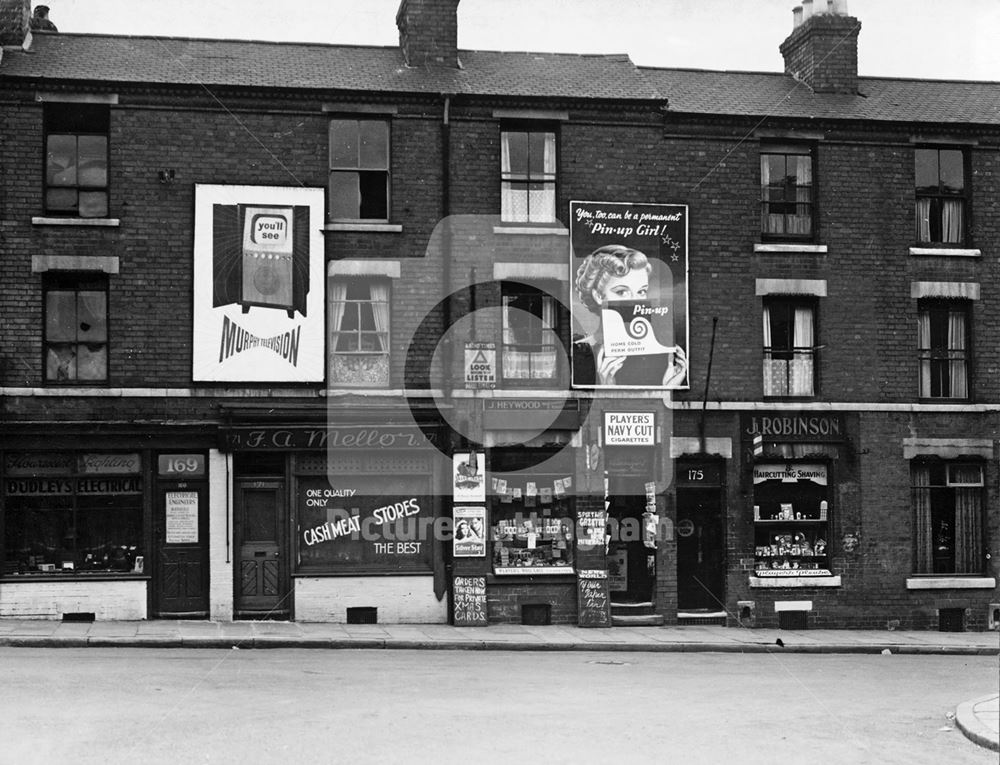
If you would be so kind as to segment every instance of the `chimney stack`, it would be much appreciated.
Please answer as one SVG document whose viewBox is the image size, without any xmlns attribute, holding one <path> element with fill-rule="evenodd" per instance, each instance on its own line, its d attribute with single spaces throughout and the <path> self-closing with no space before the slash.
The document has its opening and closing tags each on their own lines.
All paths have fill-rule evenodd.
<svg viewBox="0 0 1000 765">
<path fill-rule="evenodd" d="M 407 65 L 412 67 L 431 66 L 459 67 L 457 40 L 457 9 L 459 0 L 401 0 L 396 20 L 399 31 L 400 47 Z"/>
<path fill-rule="evenodd" d="M 858 19 L 848 15 L 846 0 L 816 0 L 816 7 L 808 0 L 804 0 L 802 7 L 793 9 L 793 33 L 779 46 L 785 62 L 785 73 L 792 75 L 818 93 L 857 94 L 858 54 L 857 42 L 861 24 Z"/>
<path fill-rule="evenodd" d="M 30 0 L 0 0 L 0 46 L 22 46 L 28 33 L 31 16 L 30 9 Z"/>
</svg>

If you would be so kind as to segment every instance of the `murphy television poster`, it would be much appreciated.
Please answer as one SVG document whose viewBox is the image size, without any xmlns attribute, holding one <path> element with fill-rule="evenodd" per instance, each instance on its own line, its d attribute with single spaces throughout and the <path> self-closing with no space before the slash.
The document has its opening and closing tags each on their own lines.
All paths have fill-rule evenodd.
<svg viewBox="0 0 1000 765">
<path fill-rule="evenodd" d="M 579 388 L 688 389 L 688 208 L 683 205 L 572 201 L 570 205 L 572 312 L 574 332 L 572 346 L 572 387 Z"/>
<path fill-rule="evenodd" d="M 315 188 L 203 185 L 195 186 L 193 349 L 193 380 L 208 382 L 323 382 L 325 372 L 324 253 L 322 233 L 324 190 Z"/>
</svg>

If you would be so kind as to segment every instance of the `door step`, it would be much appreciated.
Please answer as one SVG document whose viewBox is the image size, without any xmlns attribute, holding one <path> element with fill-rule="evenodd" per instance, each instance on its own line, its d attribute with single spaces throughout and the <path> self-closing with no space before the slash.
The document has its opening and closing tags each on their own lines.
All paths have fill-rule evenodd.
<svg viewBox="0 0 1000 765">
<path fill-rule="evenodd" d="M 612 615 L 630 616 L 641 615 L 651 615 L 655 613 L 653 603 L 648 601 L 629 601 L 625 602 L 619 601 L 610 601 Z"/>
<path fill-rule="evenodd" d="M 724 611 L 712 611 L 706 609 L 700 610 L 679 611 L 677 615 L 677 620 L 678 626 L 689 625 L 706 625 L 725 626 L 727 622 L 727 613 Z"/>
<path fill-rule="evenodd" d="M 664 617 L 656 614 L 622 615 L 612 614 L 611 619 L 612 626 L 662 626 L 664 623 Z"/>
</svg>

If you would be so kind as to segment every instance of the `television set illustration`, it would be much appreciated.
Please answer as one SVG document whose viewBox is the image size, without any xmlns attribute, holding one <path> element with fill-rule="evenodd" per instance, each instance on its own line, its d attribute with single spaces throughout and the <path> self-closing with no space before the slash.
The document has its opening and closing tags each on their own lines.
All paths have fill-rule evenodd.
<svg viewBox="0 0 1000 765">
<path fill-rule="evenodd" d="M 305 317 L 307 311 L 306 298 L 309 289 L 308 208 L 303 206 L 280 206 L 262 204 L 214 205 L 213 217 L 214 267 L 213 307 L 239 303 L 244 314 L 255 308 L 283 310 L 293 319 L 296 311 Z"/>
</svg>

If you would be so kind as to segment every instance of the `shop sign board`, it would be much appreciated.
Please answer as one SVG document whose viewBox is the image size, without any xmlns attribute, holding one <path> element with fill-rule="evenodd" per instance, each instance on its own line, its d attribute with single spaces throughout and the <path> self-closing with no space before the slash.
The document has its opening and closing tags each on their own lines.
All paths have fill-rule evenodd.
<svg viewBox="0 0 1000 765">
<path fill-rule="evenodd" d="M 583 626 L 610 626 L 610 601 L 608 573 L 603 570 L 579 570 L 578 575 L 578 625 Z"/>
<path fill-rule="evenodd" d="M 655 444 L 655 412 L 604 412 L 604 445 L 609 446 L 651 446 Z"/>
<path fill-rule="evenodd" d="M 494 389 L 496 385 L 496 343 L 466 342 L 465 347 L 465 388 L 470 389 Z"/>
<path fill-rule="evenodd" d="M 325 374 L 325 254 L 322 230 L 325 191 L 321 188 L 195 184 L 192 379 L 197 382 L 323 382 Z"/>
<path fill-rule="evenodd" d="M 486 496 L 485 465 L 485 455 L 481 452 L 458 452 L 453 455 L 453 498 L 456 503 L 471 502 L 485 502 Z"/>
<path fill-rule="evenodd" d="M 792 483 L 808 480 L 823 486 L 827 485 L 827 466 L 821 463 L 813 464 L 791 463 L 777 463 L 775 464 L 756 464 L 753 469 L 753 480 L 754 484 L 775 480 L 785 483 Z"/>
<path fill-rule="evenodd" d="M 165 497 L 165 510 L 166 544 L 198 544 L 198 517 L 199 511 L 198 492 L 183 492 L 166 492 Z"/>
<path fill-rule="evenodd" d="M 77 472 L 81 474 L 99 475 L 122 474 L 138 474 L 141 470 L 141 456 L 137 453 L 120 454 L 116 453 L 85 453 L 78 456 Z"/>
<path fill-rule="evenodd" d="M 326 449 L 370 450 L 423 448 L 429 445 L 428 437 L 418 427 L 401 426 L 369 426 L 325 427 L 298 426 L 274 427 L 235 426 L 220 429 L 221 446 L 225 451 L 272 451 Z"/>
<path fill-rule="evenodd" d="M 794 411 L 783 411 L 779 412 L 741 413 L 741 442 L 753 444 L 755 436 L 761 436 L 764 441 L 777 442 L 840 442 L 845 440 L 847 435 L 846 425 L 843 414 L 830 412 Z"/>
<path fill-rule="evenodd" d="M 486 557 L 486 529 L 485 520 L 486 514 L 485 507 L 475 506 L 455 506 L 453 510 L 454 528 L 453 553 L 454 557 Z"/>
<path fill-rule="evenodd" d="M 467 577 L 461 576 L 455 576 L 453 580 L 453 609 L 455 626 L 486 626 L 487 620 L 486 578 L 482 576 Z"/>
<path fill-rule="evenodd" d="M 558 429 L 577 430 L 581 424 L 580 402 L 576 399 L 526 399 L 491 398 L 483 400 L 483 427 L 492 430 L 525 430 L 540 431 L 548 429 Z"/>
</svg>

